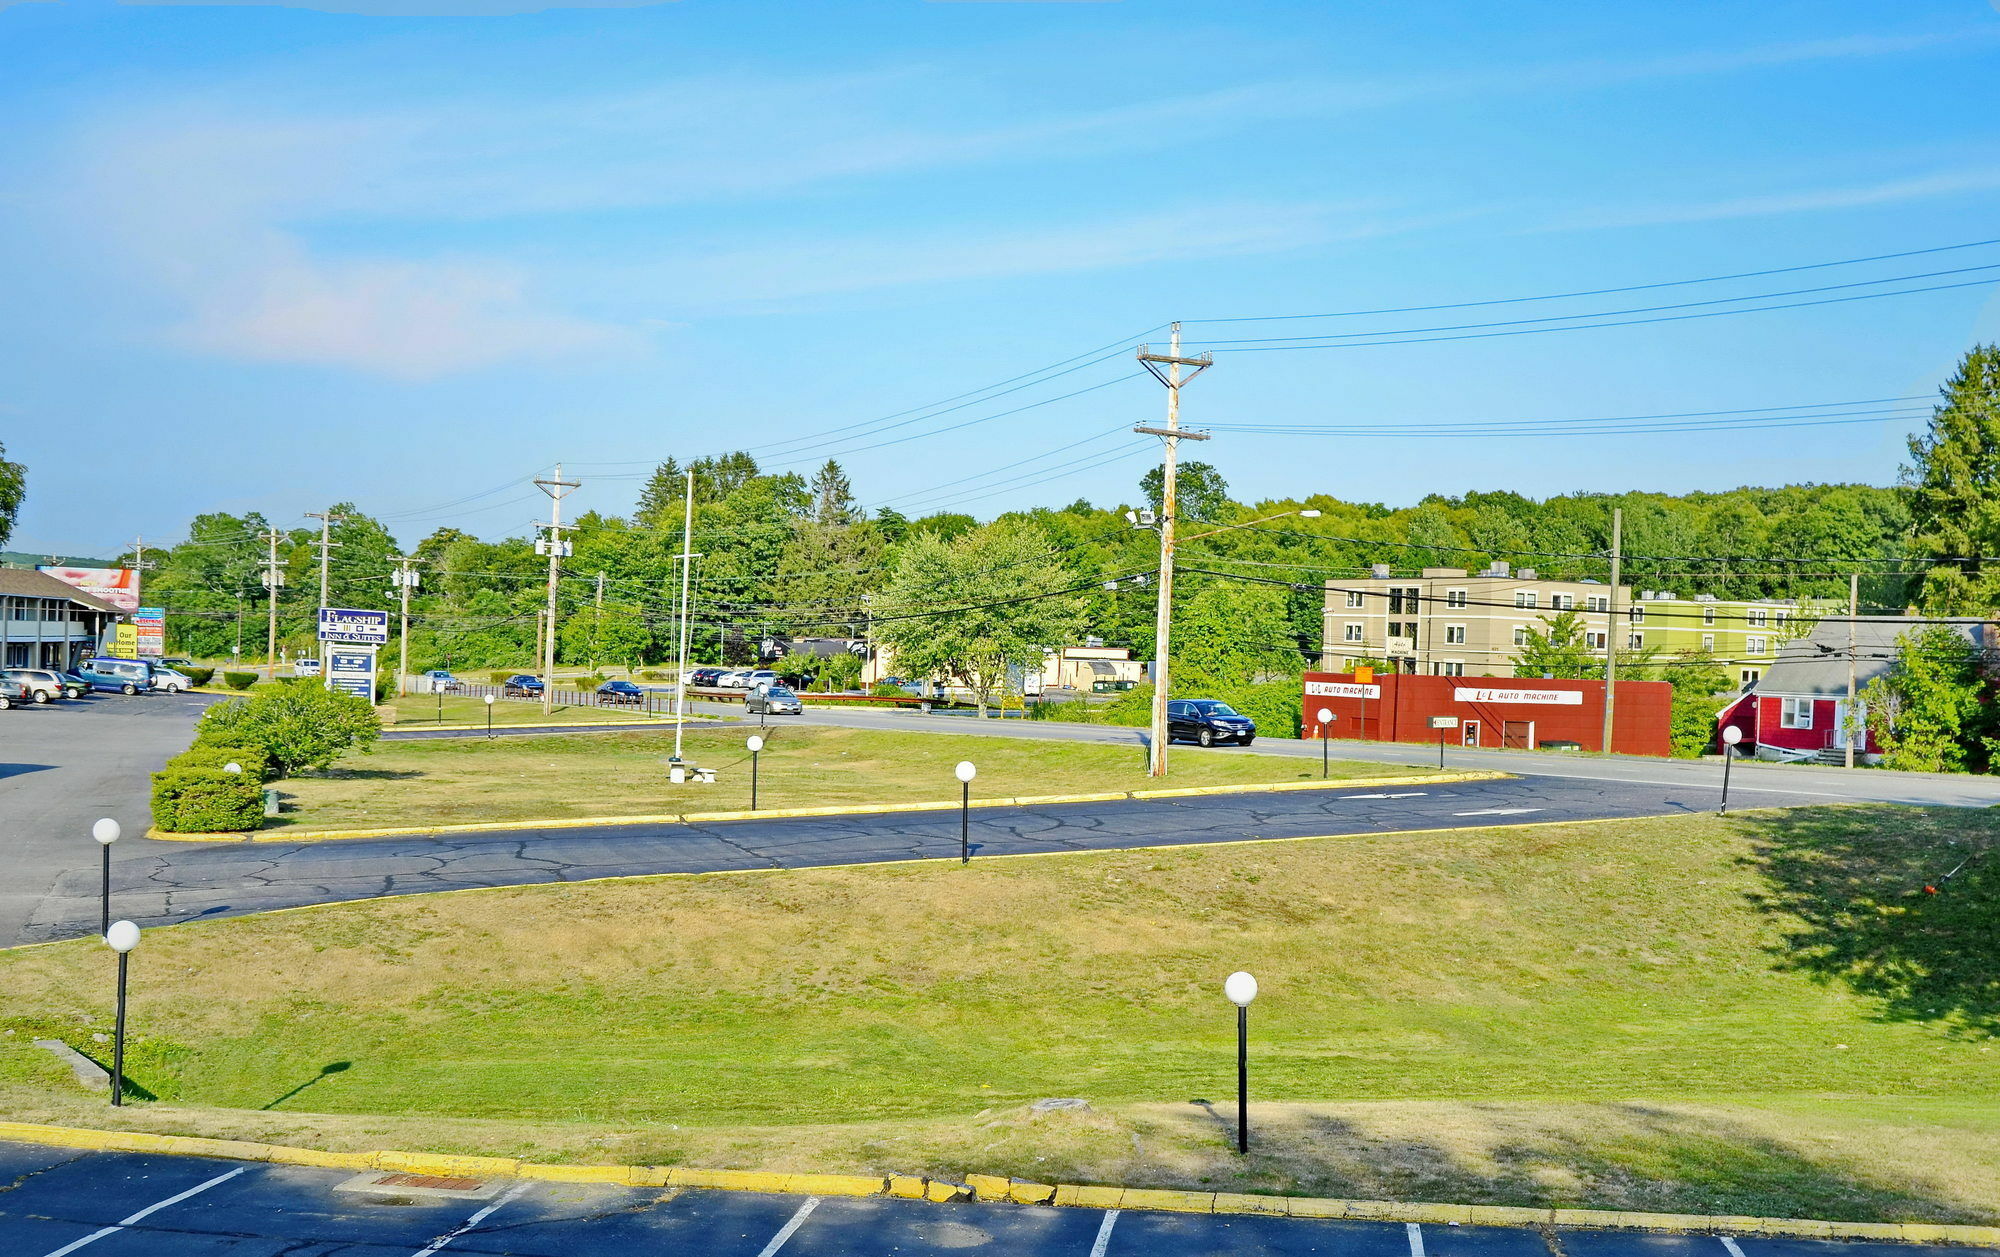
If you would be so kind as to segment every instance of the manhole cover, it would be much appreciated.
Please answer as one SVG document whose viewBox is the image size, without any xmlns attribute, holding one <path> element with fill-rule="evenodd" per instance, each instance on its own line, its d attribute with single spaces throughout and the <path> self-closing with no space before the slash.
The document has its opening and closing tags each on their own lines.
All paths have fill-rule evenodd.
<svg viewBox="0 0 2000 1257">
<path fill-rule="evenodd" d="M 499 1182 L 465 1177 L 372 1171 L 353 1176 L 335 1187 L 339 1191 L 381 1196 L 417 1196 L 446 1199 L 481 1200 L 495 1196 L 502 1186 Z"/>
</svg>

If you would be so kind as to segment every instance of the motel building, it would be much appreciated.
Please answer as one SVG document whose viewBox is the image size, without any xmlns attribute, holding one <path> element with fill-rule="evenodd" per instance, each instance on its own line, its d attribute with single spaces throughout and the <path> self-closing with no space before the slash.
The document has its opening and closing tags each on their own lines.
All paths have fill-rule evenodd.
<svg viewBox="0 0 2000 1257">
<path fill-rule="evenodd" d="M 1600 680 L 1529 679 L 1378 673 L 1362 678 L 1353 673 L 1307 672 L 1304 676 L 1303 730 L 1305 738 L 1358 739 L 1508 749 L 1601 749 L 1605 683 Z M 1656 681 L 1617 682 L 1612 750 L 1619 754 L 1663 756 L 1670 754 L 1671 685 Z M 1330 711 L 1331 719 L 1322 725 L 1319 712 Z"/>
<path fill-rule="evenodd" d="M 43 572 L 0 566 L 0 666 L 12 668 L 50 668 L 67 670 L 95 651 L 107 628 L 123 614 L 115 607 Z"/>
</svg>

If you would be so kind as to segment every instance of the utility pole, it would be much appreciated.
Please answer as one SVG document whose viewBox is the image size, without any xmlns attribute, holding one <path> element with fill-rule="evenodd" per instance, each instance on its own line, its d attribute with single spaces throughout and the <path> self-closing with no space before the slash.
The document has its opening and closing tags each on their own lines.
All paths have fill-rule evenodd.
<svg viewBox="0 0 2000 1257">
<path fill-rule="evenodd" d="M 307 512 L 304 517 L 321 519 L 320 560 L 320 582 L 319 607 L 323 609 L 329 606 L 329 565 L 330 549 L 344 544 L 330 542 L 330 527 L 332 523 L 345 520 L 347 516 L 335 514 L 330 511 L 318 513 Z"/>
<path fill-rule="evenodd" d="M 400 597 L 400 611 L 397 694 L 407 694 L 409 611 L 411 590 L 419 584 L 420 577 L 413 567 L 417 560 L 410 556 L 396 556 L 392 559 L 399 566 L 392 576 Z"/>
<path fill-rule="evenodd" d="M 580 482 L 569 482 L 562 479 L 561 463 L 557 463 L 553 480 L 538 478 L 533 482 L 551 497 L 551 517 L 545 542 L 545 551 L 549 559 L 546 618 L 543 659 L 543 681 L 542 704 L 545 717 L 553 714 L 553 675 L 557 619 L 557 597 L 560 560 L 568 551 L 568 546 L 560 539 L 564 526 L 561 522 L 561 501 L 568 491 L 580 486 Z"/>
<path fill-rule="evenodd" d="M 1622 542 L 1622 508 L 1614 508 L 1610 557 L 1610 585 L 1607 605 L 1609 609 L 1606 650 L 1606 663 L 1601 742 L 1601 750 L 1607 754 L 1611 753 L 1614 727 L 1615 695 L 1617 651 L 1616 639 L 1621 630 L 1618 621 L 1618 593 L 1621 576 Z"/>
<path fill-rule="evenodd" d="M 602 625 L 602 613 L 606 573 L 601 571 L 596 574 L 596 584 L 591 645 L 590 672 L 594 675 L 597 671 L 597 658 Z"/>
<path fill-rule="evenodd" d="M 681 584 L 680 596 L 681 610 L 676 688 L 675 745 L 672 764 L 682 763 L 682 747 L 687 691 L 687 661 L 690 625 L 689 614 L 690 582 L 693 558 L 691 547 L 694 492 L 694 474 L 690 468 L 686 473 Z"/>
<path fill-rule="evenodd" d="M 1845 767 L 1852 769 L 1855 764 L 1855 739 L 1857 732 L 1857 677 L 1856 622 L 1858 614 L 1858 573 L 1850 573 L 1850 595 L 1848 613 L 1848 666 L 1845 743 Z"/>
<path fill-rule="evenodd" d="M 1134 432 L 1163 437 L 1164 447 L 1161 510 L 1157 521 L 1161 542 L 1156 617 L 1156 654 L 1151 728 L 1149 776 L 1166 776 L 1167 719 L 1172 593 L 1174 570 L 1175 517 L 1177 506 L 1177 448 L 1179 439 L 1208 440 L 1208 432 L 1183 432 L 1179 426 L 1179 394 L 1181 386 L 1212 365 L 1211 356 L 1183 357 L 1180 353 L 1180 323 L 1172 323 L 1169 353 L 1162 355 L 1151 353 L 1148 346 L 1140 346 L 1136 358 L 1168 389 L 1166 428 L 1136 426 Z M 1183 378 L 1182 367 L 1191 368 Z"/>
<path fill-rule="evenodd" d="M 267 530 L 264 538 L 268 547 L 268 554 L 263 575 L 263 582 L 268 592 L 267 664 L 275 678 L 276 652 L 277 606 L 280 589 L 284 582 L 284 575 L 278 564 L 276 547 L 280 534 L 274 527 Z"/>
</svg>

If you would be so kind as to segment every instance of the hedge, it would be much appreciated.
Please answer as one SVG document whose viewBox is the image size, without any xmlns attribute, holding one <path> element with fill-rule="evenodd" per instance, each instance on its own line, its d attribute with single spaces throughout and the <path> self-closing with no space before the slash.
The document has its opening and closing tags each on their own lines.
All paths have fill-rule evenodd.
<svg viewBox="0 0 2000 1257">
<path fill-rule="evenodd" d="M 235 775 L 216 768 L 171 768 L 153 774 L 152 809 L 153 824 L 162 831 L 177 833 L 243 832 L 261 827 L 263 819 L 263 788 L 259 779 L 247 772 Z"/>
<path fill-rule="evenodd" d="M 240 691 L 249 690 L 259 679 L 257 673 L 226 671 L 223 675 L 225 683 L 232 689 Z"/>
<path fill-rule="evenodd" d="M 261 748 L 217 740 L 205 742 L 198 738 L 194 746 L 168 760 L 165 766 L 165 771 L 192 770 L 217 770 L 232 762 L 237 763 L 246 775 L 261 783 L 272 780 L 273 772 L 269 755 Z"/>
<path fill-rule="evenodd" d="M 178 670 L 188 677 L 192 685 L 199 687 L 208 685 L 215 675 L 216 669 L 189 665 Z"/>
</svg>

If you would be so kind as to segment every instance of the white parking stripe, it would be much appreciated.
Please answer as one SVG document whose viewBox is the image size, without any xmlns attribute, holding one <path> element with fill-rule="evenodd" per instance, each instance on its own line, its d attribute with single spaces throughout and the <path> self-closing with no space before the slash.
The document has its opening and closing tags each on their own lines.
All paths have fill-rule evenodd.
<svg viewBox="0 0 2000 1257">
<path fill-rule="evenodd" d="M 45 1257 L 62 1257 L 98 1240 L 136 1224 L 155 1212 L 185 1200 L 245 1172 L 248 1167 L 240 1167 L 214 1177 L 200 1184 L 148 1206 L 123 1219 L 117 1224 L 103 1228 L 51 1252 Z"/>
<path fill-rule="evenodd" d="M 1425 1257 L 1425 1247 L 1420 1224 L 1412 1222 L 1406 1224 L 1410 1257 Z"/>
<path fill-rule="evenodd" d="M 493 1202 L 474 1213 L 465 1223 L 452 1231 L 433 1240 L 429 1245 L 415 1253 L 412 1257 L 429 1257 L 470 1231 L 502 1206 L 526 1190 L 530 1184 L 523 1182 L 506 1192 Z"/>
<path fill-rule="evenodd" d="M 1104 1257 L 1119 1210 L 1109 1210 L 1104 1215 L 1091 1250 L 1090 1257 Z"/>
<path fill-rule="evenodd" d="M 1730 1257 L 1744 1257 L 1743 1251 L 1733 1237 L 1721 1236 L 1720 1240 Z"/>
<path fill-rule="evenodd" d="M 782 1228 L 760 1252 L 757 1257 L 774 1257 L 804 1223 L 820 1201 L 819 1197 L 812 1197 L 807 1199 Z"/>
</svg>

